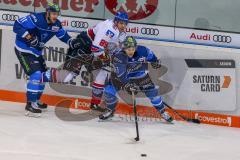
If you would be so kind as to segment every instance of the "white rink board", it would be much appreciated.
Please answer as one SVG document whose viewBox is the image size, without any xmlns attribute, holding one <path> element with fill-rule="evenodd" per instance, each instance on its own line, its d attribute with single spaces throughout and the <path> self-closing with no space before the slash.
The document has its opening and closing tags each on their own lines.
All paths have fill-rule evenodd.
<svg viewBox="0 0 240 160">
<path fill-rule="evenodd" d="M 160 90 L 164 95 L 165 101 L 175 106 L 179 109 L 183 109 L 200 110 L 205 111 L 230 113 L 234 115 L 238 115 L 239 111 L 238 105 L 239 97 L 238 93 L 239 87 L 238 83 L 236 83 L 239 79 L 239 55 L 238 50 L 199 46 L 153 41 L 141 40 L 140 43 L 152 49 L 162 61 L 163 69 L 167 72 L 160 76 L 159 80 L 163 81 L 162 84 L 166 82 L 169 84 L 167 93 L 163 91 L 166 89 L 161 90 L 162 87 L 160 82 Z M 0 77 L 3 81 L 0 86 L 3 89 L 17 91 L 25 91 L 25 81 L 24 81 L 20 71 L 18 62 L 14 52 L 14 40 L 15 34 L 10 30 L 3 30 L 2 60 L 2 65 Z M 218 92 L 205 92 L 200 90 L 199 86 L 208 84 L 204 83 L 193 84 L 193 75 L 198 76 L 208 75 L 209 76 L 216 76 L 220 79 L 218 86 L 222 86 L 225 81 L 223 76 L 228 76 L 231 80 L 228 88 L 223 88 Z M 184 59 L 230 60 L 236 63 L 234 68 L 214 68 L 210 70 L 207 68 L 188 68 Z M 64 61 L 58 53 L 49 53 L 47 50 L 47 63 L 49 67 L 57 67 Z M 54 49 L 62 50 L 66 53 L 67 46 L 54 37 L 46 46 L 58 47 Z M 45 94 L 67 96 L 82 96 L 78 95 L 60 93 L 48 87 L 47 88 Z M 146 103 L 146 98 L 142 98 L 138 100 L 139 104 L 150 106 L 149 102 Z M 79 76 L 75 81 L 80 85 L 83 79 Z M 88 84 L 86 92 L 90 92 L 90 84 Z M 18 75 L 21 79 L 16 79 Z"/>
</svg>

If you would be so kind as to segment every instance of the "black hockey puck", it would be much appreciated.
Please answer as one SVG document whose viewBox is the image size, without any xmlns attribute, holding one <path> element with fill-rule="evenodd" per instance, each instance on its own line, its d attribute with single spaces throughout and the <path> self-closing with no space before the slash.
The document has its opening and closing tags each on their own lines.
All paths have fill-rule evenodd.
<svg viewBox="0 0 240 160">
<path fill-rule="evenodd" d="M 147 154 L 141 154 L 141 157 L 147 157 Z"/>
<path fill-rule="evenodd" d="M 139 141 L 140 139 L 141 138 L 137 137 L 133 139 L 135 139 L 135 141 Z"/>
</svg>

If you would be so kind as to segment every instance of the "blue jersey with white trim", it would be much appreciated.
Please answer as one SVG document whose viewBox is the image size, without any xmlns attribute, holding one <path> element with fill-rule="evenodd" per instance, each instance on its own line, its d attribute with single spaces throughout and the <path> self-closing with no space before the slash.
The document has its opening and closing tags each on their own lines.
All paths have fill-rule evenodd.
<svg viewBox="0 0 240 160">
<path fill-rule="evenodd" d="M 133 56 L 134 57 L 128 57 L 126 53 L 123 51 L 121 51 L 113 56 L 113 64 L 115 69 L 115 73 L 117 77 L 122 81 L 120 82 L 126 83 L 131 79 L 135 79 L 144 77 L 147 74 L 148 70 L 148 63 L 145 62 L 153 62 L 157 61 L 157 58 L 153 52 L 148 48 L 144 46 L 138 45 L 136 51 Z"/>
<path fill-rule="evenodd" d="M 15 21 L 14 25 L 13 30 L 16 34 L 16 38 L 15 45 L 18 50 L 24 52 L 33 54 L 37 56 L 41 55 L 42 54 L 42 50 L 38 50 L 37 48 L 30 47 L 28 43 L 26 41 L 25 36 L 28 34 L 32 35 L 37 36 L 39 41 L 43 44 L 47 43 L 53 36 L 57 36 L 60 40 L 66 43 L 70 40 L 71 37 L 70 37 L 66 31 L 62 26 L 60 21 L 58 20 L 53 24 L 49 25 L 47 22 L 46 17 L 46 13 L 42 12 L 44 13 L 34 13 L 27 16 L 21 18 L 16 21 Z"/>
</svg>

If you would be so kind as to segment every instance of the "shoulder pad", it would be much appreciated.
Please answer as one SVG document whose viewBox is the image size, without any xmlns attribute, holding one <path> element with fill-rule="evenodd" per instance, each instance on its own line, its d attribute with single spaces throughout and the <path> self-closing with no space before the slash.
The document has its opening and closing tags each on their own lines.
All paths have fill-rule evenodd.
<svg viewBox="0 0 240 160">
<path fill-rule="evenodd" d="M 37 23 L 38 20 L 37 15 L 36 13 L 32 13 L 31 15 L 30 13 L 30 17 L 34 23 Z"/>
<path fill-rule="evenodd" d="M 141 45 L 138 45 L 137 47 L 137 51 L 136 49 L 137 53 L 141 54 L 145 54 L 149 52 L 148 50 L 150 50 L 146 47 Z"/>
<path fill-rule="evenodd" d="M 147 50 L 147 48 L 145 46 L 139 45 L 137 46 L 137 50 Z"/>
</svg>

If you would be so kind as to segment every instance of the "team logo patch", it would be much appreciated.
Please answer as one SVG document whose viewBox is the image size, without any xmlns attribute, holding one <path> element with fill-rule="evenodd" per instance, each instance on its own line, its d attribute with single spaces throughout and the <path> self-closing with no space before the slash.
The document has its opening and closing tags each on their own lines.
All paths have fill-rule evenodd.
<svg viewBox="0 0 240 160">
<path fill-rule="evenodd" d="M 59 27 L 57 26 L 52 26 L 52 30 L 54 31 L 58 31 L 59 29 Z"/>
<path fill-rule="evenodd" d="M 106 33 L 106 37 L 107 36 L 111 38 L 114 37 L 115 34 L 110 30 L 109 29 Z"/>
<path fill-rule="evenodd" d="M 138 61 L 141 62 L 145 62 L 146 58 L 145 57 L 141 57 L 141 59 L 140 57 Z"/>
<path fill-rule="evenodd" d="M 132 20 L 140 20 L 145 18 L 151 15 L 156 11 L 158 4 L 158 0 L 105 0 L 105 4 L 108 9 L 112 14 L 116 14 L 116 12 L 121 11 L 128 13 L 129 19 Z"/>
</svg>

